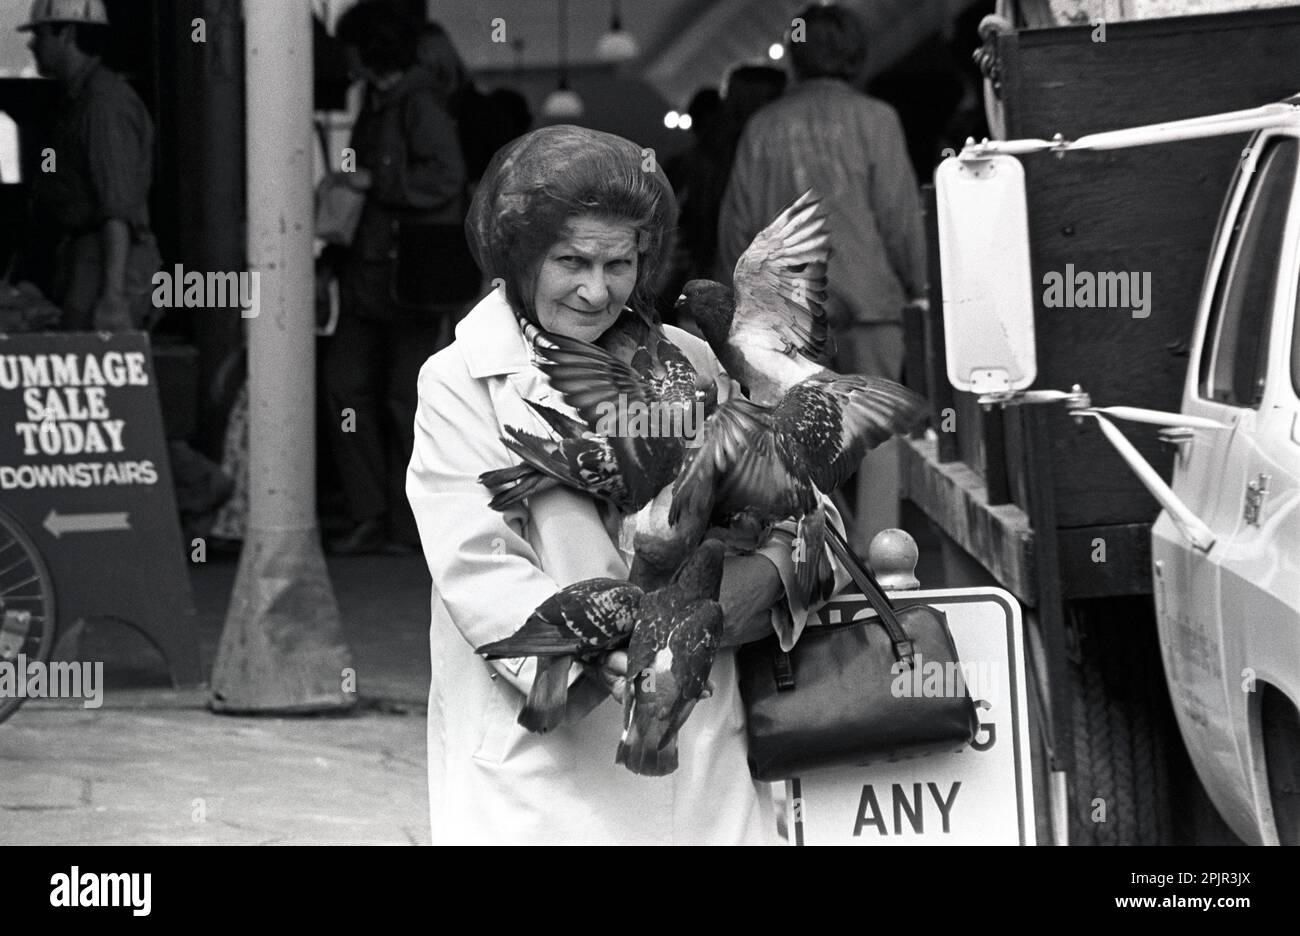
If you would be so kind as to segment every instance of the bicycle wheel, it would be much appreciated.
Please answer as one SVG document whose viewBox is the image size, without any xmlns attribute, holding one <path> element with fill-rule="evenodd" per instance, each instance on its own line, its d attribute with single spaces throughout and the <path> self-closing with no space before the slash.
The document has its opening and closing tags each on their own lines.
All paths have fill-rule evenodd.
<svg viewBox="0 0 1300 936">
<path fill-rule="evenodd" d="M 12 514 L 0 509 L 0 662 L 16 665 L 20 654 L 28 661 L 47 662 L 52 652 L 57 621 L 52 579 L 35 543 Z M 0 723 L 13 713 L 24 700 L 20 695 L 0 697 Z M 25 680 L 25 672 L 17 672 L 16 680 Z"/>
</svg>

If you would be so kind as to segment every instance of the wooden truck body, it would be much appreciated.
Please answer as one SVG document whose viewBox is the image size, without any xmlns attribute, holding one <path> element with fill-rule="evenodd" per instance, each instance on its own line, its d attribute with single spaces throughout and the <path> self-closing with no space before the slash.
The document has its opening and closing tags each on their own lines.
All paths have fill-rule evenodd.
<svg viewBox="0 0 1300 936">
<path fill-rule="evenodd" d="M 1266 746 L 1242 741 L 1270 730 L 1288 739 L 1273 745 L 1275 790 L 1296 767 L 1287 745 L 1300 749 L 1294 604 L 1280 585 L 1281 604 L 1246 598 L 1242 583 L 1295 566 L 1295 543 L 1275 533 L 1270 551 L 1255 541 L 1254 566 L 1191 570 L 1186 539 L 1092 420 L 1078 419 L 1061 403 L 981 407 L 975 395 L 954 391 L 946 376 L 938 229 L 931 201 L 931 308 L 927 316 L 909 321 L 909 374 L 921 377 L 935 406 L 937 432 L 904 446 L 904 491 L 940 528 L 951 567 L 965 571 L 948 585 L 996 582 L 1018 596 L 1028 610 L 1031 694 L 1049 810 L 1040 819 L 1040 841 L 1153 842 L 1195 839 L 1219 825 L 1188 765 L 1187 750 L 1215 805 L 1241 839 L 1264 842 L 1294 836 L 1293 818 L 1270 815 Z M 1194 412 L 1207 317 L 1214 304 L 1223 251 L 1241 217 L 1233 206 L 1245 190 L 1234 183 L 1253 162 L 1248 131 L 1165 145 L 1078 153 L 1024 155 L 1037 356 L 1037 388 L 1066 390 L 1081 383 L 1095 405 Z M 1300 90 L 1300 9 L 1286 9 L 1110 24 L 1101 44 L 1088 27 L 1027 31 L 999 36 L 998 51 L 1008 139 L 1065 137 L 1234 111 L 1284 99 Z M 1051 278 L 1076 271 L 1149 275 L 1148 308 L 1071 308 L 1049 300 Z M 1171 431 L 1131 433 L 1133 446 L 1175 490 L 1214 486 L 1211 472 L 1187 473 L 1184 441 Z M 1253 675 L 1257 690 L 1244 699 L 1226 696 L 1227 667 L 1249 670 L 1266 645 L 1280 662 L 1232 677 L 1233 686 Z M 1183 685 L 1189 653 L 1217 654 L 1218 695 L 1206 694 L 1203 672 Z M 1296 444 L 1289 428 L 1279 441 L 1255 445 L 1273 456 L 1271 475 L 1283 478 L 1278 452 Z M 1213 736 L 1200 730 L 1211 712 L 1236 721 Z M 1257 619 L 1273 636 L 1254 644 L 1241 635 Z M 1295 324 L 1279 312 L 1271 321 L 1288 342 Z M 1211 597 L 1191 589 L 1218 589 L 1213 619 L 1204 614 Z M 1224 474 L 1240 515 L 1239 478 Z M 1185 647 L 1196 611 L 1196 650 Z M 1209 448 L 1222 460 L 1229 450 L 1221 440 Z"/>
</svg>

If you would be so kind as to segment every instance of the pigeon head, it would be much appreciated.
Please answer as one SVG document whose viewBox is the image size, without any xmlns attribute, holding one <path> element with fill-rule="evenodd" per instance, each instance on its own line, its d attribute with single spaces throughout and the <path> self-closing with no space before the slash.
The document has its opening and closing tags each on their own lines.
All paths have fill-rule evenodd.
<svg viewBox="0 0 1300 936">
<path fill-rule="evenodd" d="M 732 290 L 724 285 L 713 280 L 695 279 L 687 282 L 675 306 L 679 313 L 683 307 L 689 311 L 706 339 L 715 352 L 724 347 L 731 327 L 734 306 Z"/>
<path fill-rule="evenodd" d="M 683 564 L 676 574 L 674 582 L 687 600 L 700 600 L 707 599 L 715 601 L 719 599 L 725 549 L 724 545 L 717 539 L 709 539 L 702 542 L 690 559 Z"/>
</svg>

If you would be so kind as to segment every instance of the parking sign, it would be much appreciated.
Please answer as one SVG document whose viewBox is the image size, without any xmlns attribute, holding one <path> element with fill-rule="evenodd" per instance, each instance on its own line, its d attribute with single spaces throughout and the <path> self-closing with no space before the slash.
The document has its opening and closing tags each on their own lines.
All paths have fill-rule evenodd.
<svg viewBox="0 0 1300 936">
<path fill-rule="evenodd" d="M 981 727 L 971 746 L 961 752 L 930 755 L 885 763 L 812 772 L 787 784 L 787 816 L 791 845 L 1032 845 L 1035 841 L 1021 608 L 1011 594 L 998 588 L 963 588 L 894 593 L 889 597 L 899 609 L 924 602 L 946 614 L 961 663 L 961 678 L 976 703 Z M 920 659 L 916 668 L 899 678 L 895 691 L 905 694 L 951 691 L 953 674 L 927 667 Z M 825 623 L 838 623 L 873 614 L 862 595 L 847 595 L 832 600 L 818 614 Z"/>
</svg>

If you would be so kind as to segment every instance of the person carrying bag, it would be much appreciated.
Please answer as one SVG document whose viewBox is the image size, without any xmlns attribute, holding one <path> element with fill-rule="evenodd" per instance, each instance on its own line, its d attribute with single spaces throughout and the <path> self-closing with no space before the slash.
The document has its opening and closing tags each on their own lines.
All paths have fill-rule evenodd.
<svg viewBox="0 0 1300 936">
<path fill-rule="evenodd" d="M 342 167 L 352 187 L 366 196 L 340 271 L 340 318 L 322 363 L 334 452 L 353 530 L 325 544 L 336 556 L 380 552 L 391 546 L 416 548 L 419 539 L 404 491 L 404 470 L 412 452 L 417 376 L 424 361 L 448 341 L 456 311 L 477 292 L 479 278 L 464 238 L 466 174 L 455 122 L 438 94 L 433 75 L 416 60 L 418 29 L 388 4 L 361 3 L 344 12 L 336 31 L 354 75 L 365 80 L 365 95 Z"/>
</svg>

